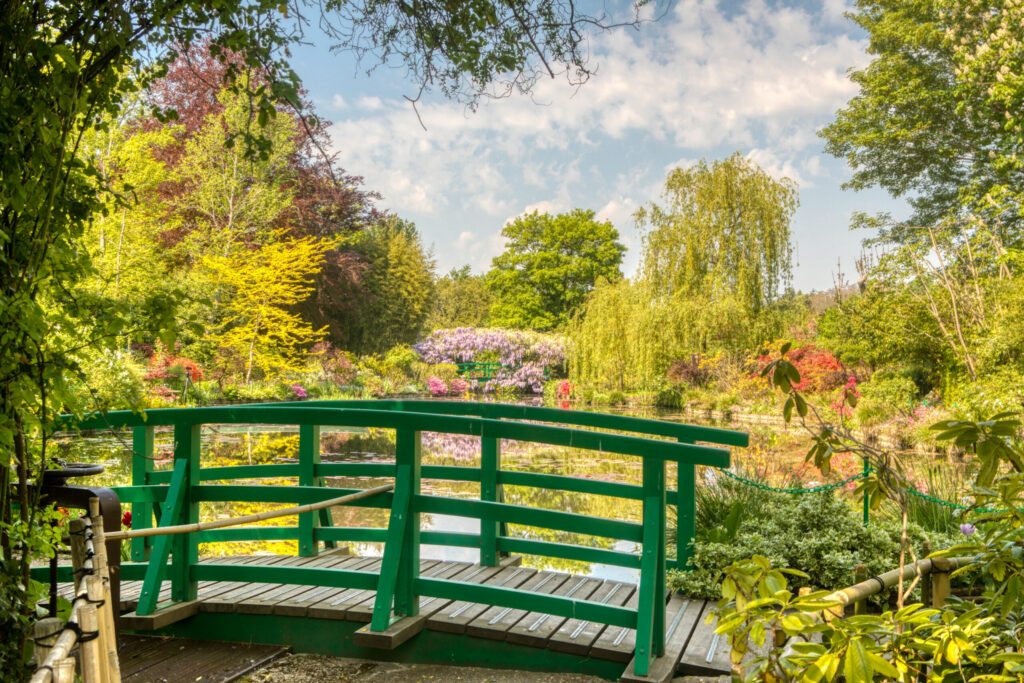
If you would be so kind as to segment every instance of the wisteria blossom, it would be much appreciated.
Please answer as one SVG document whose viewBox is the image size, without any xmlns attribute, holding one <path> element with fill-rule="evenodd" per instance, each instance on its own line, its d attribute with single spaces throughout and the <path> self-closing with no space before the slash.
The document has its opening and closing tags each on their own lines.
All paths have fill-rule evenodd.
<svg viewBox="0 0 1024 683">
<path fill-rule="evenodd" d="M 527 331 L 486 328 L 456 328 L 436 331 L 414 347 L 424 361 L 432 364 L 445 363 L 490 362 L 502 365 L 495 378 L 482 385 L 484 392 L 505 389 L 523 392 L 542 393 L 545 379 L 551 370 L 563 367 L 565 363 L 565 342 L 562 337 Z M 452 386 L 450 390 L 452 394 L 463 393 Z"/>
</svg>

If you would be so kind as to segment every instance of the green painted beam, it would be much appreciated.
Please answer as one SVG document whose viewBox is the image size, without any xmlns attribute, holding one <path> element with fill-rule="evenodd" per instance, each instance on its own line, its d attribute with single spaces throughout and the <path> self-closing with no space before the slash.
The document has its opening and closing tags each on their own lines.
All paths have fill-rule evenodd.
<svg viewBox="0 0 1024 683">
<path fill-rule="evenodd" d="M 452 515 L 531 526 L 637 542 L 642 540 L 642 525 L 632 522 L 591 517 L 579 514 L 533 508 L 526 508 L 510 504 L 460 499 L 437 496 L 419 495 L 414 500 L 414 508 L 420 512 Z"/>
<path fill-rule="evenodd" d="M 302 404 L 261 404 L 180 409 L 153 409 L 142 415 L 128 411 L 113 411 L 98 419 L 86 420 L 76 423 L 69 417 L 64 423 L 80 429 L 142 426 L 140 425 L 255 423 L 266 424 L 371 427 L 452 433 L 516 440 L 719 467 L 728 467 L 730 454 L 727 449 L 537 424 L 528 424 L 483 418 L 450 415 L 350 408 L 351 403 L 343 407 L 324 407 Z"/>
<path fill-rule="evenodd" d="M 502 484 L 517 486 L 541 488 L 621 498 L 631 500 L 642 500 L 642 488 L 636 485 L 559 475 L 514 471 L 500 471 L 498 475 L 498 481 Z"/>
<path fill-rule="evenodd" d="M 328 568 L 226 564 L 206 562 L 192 566 L 191 579 L 198 581 L 240 581 L 245 582 L 308 585 L 376 590 L 378 581 L 378 574 L 358 571 Z"/>
<path fill-rule="evenodd" d="M 512 554 L 533 555 L 551 557 L 590 563 L 597 563 L 634 569 L 640 569 L 640 558 L 632 553 L 575 545 L 528 539 L 501 537 L 498 540 L 498 547 L 501 552 Z"/>
<path fill-rule="evenodd" d="M 574 599 L 566 597 L 518 590 L 510 588 L 430 578 L 420 578 L 415 582 L 420 595 L 456 600 L 461 600 L 538 612 L 623 627 L 635 628 L 637 624 L 637 613 L 627 608 Z"/>
</svg>

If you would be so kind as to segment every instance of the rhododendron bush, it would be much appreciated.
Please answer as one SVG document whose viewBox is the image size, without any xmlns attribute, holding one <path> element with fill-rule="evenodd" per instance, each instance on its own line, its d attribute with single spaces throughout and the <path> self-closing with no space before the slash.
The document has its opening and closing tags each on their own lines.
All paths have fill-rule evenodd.
<svg viewBox="0 0 1024 683">
<path fill-rule="evenodd" d="M 487 328 L 456 328 L 436 331 L 414 347 L 423 361 L 432 364 L 450 363 L 454 364 L 475 362 L 482 363 L 497 363 L 501 365 L 494 379 L 484 383 L 481 388 L 485 391 L 513 391 L 541 393 L 546 376 L 553 371 L 561 371 L 565 363 L 565 340 L 559 336 L 528 331 Z"/>
</svg>

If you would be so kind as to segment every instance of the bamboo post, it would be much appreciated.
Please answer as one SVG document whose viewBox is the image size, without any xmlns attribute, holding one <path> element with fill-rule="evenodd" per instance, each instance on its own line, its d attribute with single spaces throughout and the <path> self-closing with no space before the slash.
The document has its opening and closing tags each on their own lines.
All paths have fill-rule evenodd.
<svg viewBox="0 0 1024 683">
<path fill-rule="evenodd" d="M 90 601 L 98 601 L 98 611 L 105 668 L 109 675 L 109 680 L 120 681 L 120 674 L 115 623 L 115 615 L 110 584 L 110 577 L 105 534 L 99 508 L 99 498 L 92 497 L 89 502 L 93 534 L 94 556 L 94 576 L 88 577 L 87 584 Z M 95 579 L 91 586 L 88 579 Z"/>
<path fill-rule="evenodd" d="M 53 683 L 74 683 L 76 668 L 76 660 L 72 657 L 66 657 L 55 662 L 52 666 L 53 673 L 52 676 Z"/>
<path fill-rule="evenodd" d="M 858 584 L 868 579 L 867 567 L 862 564 L 858 564 L 855 568 L 854 573 L 855 580 Z M 854 615 L 860 615 L 866 613 L 867 605 L 866 599 L 862 599 L 855 602 L 853 606 Z"/>
<path fill-rule="evenodd" d="M 85 559 L 85 532 L 87 525 L 86 520 L 79 518 L 71 519 L 69 524 L 70 534 L 70 540 L 69 544 L 71 553 L 73 572 L 73 581 L 76 594 L 77 594 L 81 581 L 82 574 L 80 570 L 84 567 Z"/>
<path fill-rule="evenodd" d="M 41 665 L 46 659 L 52 649 L 58 635 L 63 629 L 63 624 L 62 620 L 56 617 L 49 617 L 38 620 L 35 624 L 34 629 L 35 655 L 35 661 L 37 666 Z"/>
<path fill-rule="evenodd" d="M 96 606 L 88 602 L 79 608 L 80 627 L 83 633 L 83 640 L 80 644 L 82 671 L 84 683 L 107 683 L 104 677 L 104 670 L 102 666 L 103 656 L 100 650 L 100 639 L 92 637 L 97 633 L 99 626 Z"/>
<path fill-rule="evenodd" d="M 930 598 L 930 607 L 942 607 L 945 603 L 951 591 L 950 572 L 953 567 L 953 563 L 947 558 L 932 558 L 932 564 Z"/>
</svg>

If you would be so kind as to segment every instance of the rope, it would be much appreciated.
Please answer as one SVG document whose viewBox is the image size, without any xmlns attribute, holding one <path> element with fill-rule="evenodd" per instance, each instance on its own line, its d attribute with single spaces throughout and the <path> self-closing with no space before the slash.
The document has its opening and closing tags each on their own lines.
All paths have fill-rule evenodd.
<svg viewBox="0 0 1024 683">
<path fill-rule="evenodd" d="M 724 469 L 719 471 L 728 477 L 745 485 L 761 490 L 796 495 L 833 491 L 853 482 L 868 477 L 869 473 L 858 473 L 836 482 L 810 487 L 775 487 L 765 483 L 750 479 Z M 960 511 L 972 510 L 983 514 L 1005 511 L 1000 509 L 984 507 L 977 508 L 967 504 L 952 502 L 918 490 L 913 487 L 907 487 L 907 493 L 937 505 Z"/>
<path fill-rule="evenodd" d="M 744 477 L 727 470 L 719 470 L 724 474 L 730 478 L 744 484 L 760 490 L 777 492 L 797 495 L 822 492 L 835 490 L 864 477 L 864 473 L 858 473 L 837 482 L 810 487 L 776 487 Z"/>
</svg>

